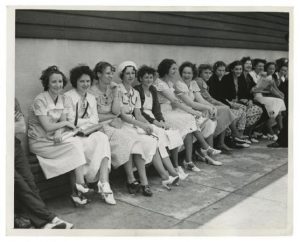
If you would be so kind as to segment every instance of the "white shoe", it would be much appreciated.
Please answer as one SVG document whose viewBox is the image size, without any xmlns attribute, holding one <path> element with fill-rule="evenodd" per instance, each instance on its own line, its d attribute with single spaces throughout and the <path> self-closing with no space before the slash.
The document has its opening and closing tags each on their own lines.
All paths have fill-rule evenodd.
<svg viewBox="0 0 300 242">
<path fill-rule="evenodd" d="M 223 151 L 216 149 L 215 149 L 211 147 L 210 146 L 207 150 L 208 155 L 217 155 L 221 153 Z"/>
<path fill-rule="evenodd" d="M 66 225 L 66 229 L 70 229 L 74 228 L 74 225 L 73 224 L 63 220 L 57 217 L 55 217 L 52 221 L 52 223 L 57 224 L 61 223 L 65 223 Z"/>
<path fill-rule="evenodd" d="M 78 183 L 75 184 L 76 186 L 77 191 L 82 192 L 80 193 L 85 194 L 93 192 L 93 190 L 81 184 L 76 184 Z"/>
<path fill-rule="evenodd" d="M 208 156 L 206 156 L 206 160 L 207 164 L 214 165 L 215 166 L 219 166 L 223 165 L 223 163 L 219 161 L 217 161 Z"/>
<path fill-rule="evenodd" d="M 102 196 L 106 203 L 111 205 L 115 205 L 116 203 L 116 202 L 114 198 L 113 193 L 108 182 L 103 183 L 103 184 L 99 181 L 97 185 L 98 185 L 98 192 L 101 193 Z"/>
<path fill-rule="evenodd" d="M 250 141 L 253 143 L 259 143 L 259 139 L 258 141 L 257 139 L 252 137 L 251 139 L 250 137 Z"/>
<path fill-rule="evenodd" d="M 272 135 L 268 134 L 267 136 L 269 140 L 273 141 L 277 141 L 278 140 L 278 136 L 276 134 Z"/>
<path fill-rule="evenodd" d="M 44 229 L 66 229 L 66 224 L 64 223 L 56 223 L 58 224 L 53 223 L 49 222 L 51 223 L 48 223 L 41 228 Z"/>
<path fill-rule="evenodd" d="M 180 180 L 185 180 L 188 176 L 190 174 L 185 173 L 180 165 L 179 167 L 178 165 L 177 172 L 178 170 L 178 175 Z M 186 163 L 185 160 L 184 162 Z"/>
<path fill-rule="evenodd" d="M 188 162 L 188 164 L 187 169 L 188 169 L 195 172 L 200 172 L 201 170 L 192 162 Z"/>
<path fill-rule="evenodd" d="M 235 143 L 235 146 L 239 147 L 248 148 L 250 147 L 250 145 L 245 143 Z"/>
<path fill-rule="evenodd" d="M 179 176 L 173 177 L 171 176 L 170 175 L 168 180 L 163 180 L 162 182 L 162 186 L 168 189 L 168 190 L 172 190 L 171 189 L 170 185 L 175 185 L 177 184 L 179 180 Z"/>
</svg>

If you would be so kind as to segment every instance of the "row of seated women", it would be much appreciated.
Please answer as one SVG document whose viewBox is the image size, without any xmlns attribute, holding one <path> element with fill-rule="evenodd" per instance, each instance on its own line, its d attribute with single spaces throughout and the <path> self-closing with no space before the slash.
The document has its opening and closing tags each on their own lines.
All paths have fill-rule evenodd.
<svg viewBox="0 0 300 242">
<path fill-rule="evenodd" d="M 243 136 L 246 127 L 250 138 L 254 127 L 262 120 L 277 118 L 285 108 L 282 98 L 266 97 L 263 93 L 267 86 L 259 83 L 265 83 L 273 73 L 268 72 L 267 77 L 262 71 L 246 67 L 252 61 L 235 62 L 229 67 L 230 73 L 224 76 L 226 65 L 222 62 L 217 62 L 214 66 L 214 74 L 211 76 L 211 67 L 207 65 L 200 65 L 199 70 L 190 62 L 184 62 L 179 68 L 180 80 L 176 79 L 178 70 L 175 60 L 165 59 L 158 65 L 157 71 L 148 66 L 137 67 L 133 61 L 125 61 L 118 66 L 117 71 L 122 83 L 113 82 L 114 67 L 110 63 L 104 62 L 97 63 L 93 71 L 86 65 L 77 66 L 70 71 L 70 81 L 73 88 L 63 94 L 63 89 L 67 83 L 65 75 L 54 65 L 42 71 L 41 80 L 45 90 L 35 98 L 29 110 L 29 120 L 28 133 L 30 150 L 36 155 L 47 179 L 69 172 L 72 186 L 71 198 L 75 206 L 88 204 L 87 194 L 95 191 L 100 193 L 107 204 L 116 204 L 109 182 L 109 174 L 111 167 L 116 168 L 123 166 L 127 179 L 127 187 L 130 194 L 137 194 L 140 190 L 144 196 L 153 196 L 148 182 L 145 165 L 152 163 L 162 180 L 162 186 L 170 190 L 172 185 L 179 185 L 180 180 L 185 180 L 188 175 L 178 163 L 178 150 L 183 144 L 185 153 L 184 168 L 196 172 L 201 170 L 193 163 L 193 141 L 198 141 L 194 152 L 209 164 L 219 166 L 223 164 L 215 158 L 218 154 L 232 150 L 223 142 L 228 131 L 237 147 L 250 147 L 251 141 Z M 65 135 L 74 130 L 83 129 L 99 123 L 102 124 L 100 129 L 86 137 Z M 270 135 L 275 135 L 270 121 Z M 134 168 L 137 172 L 139 179 L 135 179 Z M 140 84 L 132 87 L 136 79 Z M 250 87 L 247 79 L 251 80 Z M 266 117 L 263 118 L 264 109 Z"/>
</svg>

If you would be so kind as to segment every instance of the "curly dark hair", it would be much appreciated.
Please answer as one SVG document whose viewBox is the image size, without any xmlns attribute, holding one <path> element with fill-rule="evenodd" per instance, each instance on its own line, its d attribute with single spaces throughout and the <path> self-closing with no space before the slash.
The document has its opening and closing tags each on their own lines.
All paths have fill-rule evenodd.
<svg viewBox="0 0 300 242">
<path fill-rule="evenodd" d="M 241 61 L 237 60 L 234 61 L 227 66 L 229 67 L 227 67 L 229 72 L 231 72 L 234 68 L 236 66 L 242 66 L 243 68 L 243 63 Z"/>
<path fill-rule="evenodd" d="M 253 64 L 254 69 L 259 63 L 263 63 L 265 65 L 266 64 L 266 60 L 259 58 L 255 58 L 255 60 L 254 58 L 252 62 Z"/>
<path fill-rule="evenodd" d="M 269 62 L 265 64 L 264 69 L 266 72 L 267 70 L 269 67 L 269 66 L 274 65 L 275 66 L 275 70 L 276 70 L 276 66 L 277 67 L 275 62 Z"/>
<path fill-rule="evenodd" d="M 180 65 L 179 70 L 180 76 L 182 76 L 183 71 L 185 67 L 190 67 L 192 69 L 193 75 L 193 80 L 197 77 L 198 73 L 198 71 L 196 65 L 188 61 L 186 61 Z"/>
<path fill-rule="evenodd" d="M 70 72 L 70 81 L 73 87 L 76 88 L 77 88 L 77 82 L 80 77 L 84 74 L 88 75 L 90 77 L 91 81 L 91 85 L 92 85 L 94 76 L 93 73 L 93 71 L 88 67 L 90 66 L 84 65 L 79 65 L 81 66 L 74 67 Z"/>
<path fill-rule="evenodd" d="M 159 63 L 157 71 L 159 75 L 159 77 L 163 77 L 168 74 L 170 69 L 173 64 L 177 64 L 176 63 L 173 59 L 165 59 L 163 60 Z"/>
<path fill-rule="evenodd" d="M 145 74 L 149 74 L 155 76 L 156 70 L 153 68 L 149 66 L 145 65 L 144 65 L 140 67 L 137 72 L 137 79 L 140 83 L 141 81 L 141 80 Z"/>
<path fill-rule="evenodd" d="M 222 66 L 224 66 L 226 69 L 226 65 L 225 62 L 221 61 L 218 61 L 214 63 L 213 68 L 213 72 L 215 73 L 217 69 L 218 68 Z"/>
<path fill-rule="evenodd" d="M 213 69 L 211 65 L 209 64 L 200 64 L 198 68 L 198 76 L 200 76 L 202 72 L 203 71 L 208 69 L 208 70 L 212 71 Z"/>
<path fill-rule="evenodd" d="M 115 71 L 115 69 L 110 63 L 103 61 L 99 61 L 101 62 L 98 62 L 95 66 L 93 70 L 94 76 L 94 77 L 97 81 L 98 79 L 97 73 L 100 72 L 98 73 L 103 73 L 104 70 L 108 67 L 109 67 L 113 70 L 111 71 Z"/>
<path fill-rule="evenodd" d="M 44 88 L 44 91 L 48 91 L 49 87 L 49 79 L 52 74 L 60 74 L 62 76 L 63 82 L 63 87 L 65 87 L 67 83 L 67 79 L 65 75 L 59 70 L 57 66 L 53 65 L 54 66 L 50 66 L 46 69 L 42 71 L 42 75 L 41 75 L 40 79 Z"/>
</svg>

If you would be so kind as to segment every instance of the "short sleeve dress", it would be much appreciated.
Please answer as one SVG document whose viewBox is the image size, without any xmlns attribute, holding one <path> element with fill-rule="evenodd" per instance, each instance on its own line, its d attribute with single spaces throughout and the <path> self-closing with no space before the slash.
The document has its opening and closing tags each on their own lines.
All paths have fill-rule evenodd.
<svg viewBox="0 0 300 242">
<path fill-rule="evenodd" d="M 171 150 L 180 146 L 183 145 L 183 141 L 179 132 L 179 130 L 175 129 L 165 130 L 153 124 L 152 125 L 154 134 L 156 134 L 158 138 L 158 146 L 161 157 L 164 158 L 168 157 L 169 155 L 166 149 L 167 147 Z M 153 98 L 151 92 L 149 92 L 149 96 L 145 94 L 145 100 L 143 106 L 143 108 L 144 112 L 152 118 L 155 119 L 155 117 L 152 111 L 153 105 Z"/>
<path fill-rule="evenodd" d="M 123 122 L 124 124 L 122 128 L 136 137 L 137 137 L 139 142 L 140 142 L 143 153 L 145 158 L 146 164 L 152 162 L 153 157 L 155 154 L 158 147 L 158 141 L 155 137 L 148 135 L 145 134 L 144 130 L 129 123 L 125 122 Z M 136 119 L 135 118 L 133 114 L 135 108 L 141 109 L 141 101 L 140 97 L 139 92 L 131 87 L 129 91 L 125 88 L 125 86 L 121 83 L 119 86 L 121 94 L 121 104 L 123 112 L 130 116 L 132 119 Z"/>
<path fill-rule="evenodd" d="M 182 110 L 177 108 L 173 108 L 170 100 L 163 96 L 163 92 L 167 93 L 172 96 L 179 101 L 179 99 L 175 96 L 173 83 L 172 82 L 168 82 L 168 83 L 164 81 L 159 78 L 157 78 L 153 84 L 158 92 L 158 98 L 159 102 L 161 105 L 161 111 L 166 121 L 170 124 L 173 129 L 178 129 L 183 139 L 187 134 L 188 134 L 193 132 L 197 130 L 197 127 L 195 118 L 190 114 Z"/>
<path fill-rule="evenodd" d="M 195 95 L 193 95 L 197 92 L 201 92 L 196 82 L 194 81 L 191 82 L 189 87 L 188 88 L 187 84 L 182 81 L 176 81 L 175 84 L 175 92 L 176 94 L 180 99 L 183 94 L 187 94 L 190 99 L 190 100 L 195 101 Z M 217 125 L 217 122 L 210 119 L 201 117 L 196 119 L 198 128 L 198 130 L 200 130 L 202 134 L 205 138 L 210 137 L 208 136 L 213 135 Z"/>
<path fill-rule="evenodd" d="M 52 178 L 73 170 L 78 167 L 86 163 L 82 143 L 78 137 L 72 137 L 67 139 L 60 143 L 55 144 L 53 138 L 55 132 L 47 132 L 42 126 L 37 116 L 47 116 L 51 122 L 55 123 L 58 122 L 63 114 L 69 115 L 68 114 L 72 108 L 70 99 L 64 95 L 59 95 L 55 104 L 48 91 L 45 91 L 36 97 L 29 109 L 28 128 L 29 145 L 30 151 L 37 155 L 41 167 L 47 179 Z"/>
<path fill-rule="evenodd" d="M 248 74 L 250 74 L 256 84 L 256 85 L 253 89 L 254 100 L 255 100 L 260 103 L 265 105 L 265 107 L 268 111 L 269 117 L 276 117 L 279 113 L 279 112 L 287 110 L 284 102 L 282 99 L 273 97 L 268 97 L 263 95 L 264 87 L 265 89 L 268 85 L 269 80 L 270 81 L 271 77 L 267 78 L 263 78 L 263 77 L 255 73 L 255 71 L 252 71 Z"/>
<path fill-rule="evenodd" d="M 217 117 L 216 115 L 217 122 L 217 126 L 214 135 L 216 136 L 220 134 L 225 130 L 228 128 L 228 127 L 237 117 L 231 110 L 228 106 L 222 105 L 219 104 L 222 102 L 220 102 L 215 99 L 210 95 L 208 90 L 208 86 L 205 81 L 201 78 L 200 78 L 196 81 L 200 91 L 200 92 L 202 96 L 205 100 L 213 105 L 217 110 Z"/>
<path fill-rule="evenodd" d="M 124 122 L 120 129 L 114 127 L 109 124 L 112 122 L 112 119 L 105 121 L 101 122 L 103 125 L 103 131 L 109 138 L 110 145 L 111 149 L 111 155 L 112 165 L 115 169 L 121 166 L 130 160 L 131 154 L 139 154 L 145 161 L 148 155 L 144 153 L 143 145 L 140 140 L 139 136 L 135 130 L 128 131 L 128 129 L 122 128 L 125 126 Z M 102 92 L 97 85 L 93 85 L 89 91 L 92 95 L 96 97 L 97 105 L 97 111 L 99 116 L 106 114 L 112 114 L 112 107 L 114 100 L 113 91 L 114 85 L 108 86 L 106 91 Z"/>
<path fill-rule="evenodd" d="M 108 158 L 108 166 L 110 170 L 111 164 L 111 154 L 109 142 L 108 138 L 103 132 L 98 131 L 91 134 L 87 137 L 78 137 L 82 143 L 86 160 L 86 164 L 83 166 L 83 170 L 85 177 L 86 181 L 89 183 L 97 182 L 99 179 L 99 170 L 102 162 L 104 158 Z M 94 96 L 88 93 L 82 98 L 76 90 L 77 89 L 72 89 L 64 94 L 70 98 L 72 106 L 71 110 L 68 116 L 69 121 L 76 123 L 76 127 L 85 128 L 98 123 L 98 117 L 96 100 Z"/>
</svg>

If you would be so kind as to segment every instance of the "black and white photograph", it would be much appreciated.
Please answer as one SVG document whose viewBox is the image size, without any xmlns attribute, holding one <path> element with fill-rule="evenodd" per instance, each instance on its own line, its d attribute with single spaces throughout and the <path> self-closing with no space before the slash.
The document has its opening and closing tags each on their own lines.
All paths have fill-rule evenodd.
<svg viewBox="0 0 300 242">
<path fill-rule="evenodd" d="M 11 6 L 7 9 L 11 40 L 8 57 L 11 64 L 9 76 L 12 96 L 7 97 L 7 111 L 14 120 L 9 131 L 7 165 L 8 195 L 6 229 L 8 234 L 44 234 L 89 235 L 90 231 L 96 234 L 105 231 L 107 236 L 127 231 L 133 235 L 156 235 L 161 231 L 171 235 L 243 235 L 262 236 L 292 235 L 291 160 L 293 106 L 291 105 L 293 78 L 290 68 L 293 63 L 291 51 L 293 12 L 291 7 L 203 8 L 199 7 L 66 7 Z"/>
</svg>

